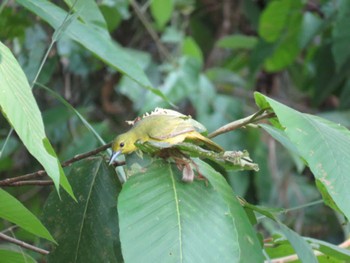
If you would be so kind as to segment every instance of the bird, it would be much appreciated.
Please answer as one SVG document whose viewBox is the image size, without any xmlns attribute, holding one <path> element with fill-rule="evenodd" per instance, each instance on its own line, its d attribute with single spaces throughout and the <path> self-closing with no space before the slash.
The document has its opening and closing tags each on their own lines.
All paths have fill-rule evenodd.
<svg viewBox="0 0 350 263">
<path fill-rule="evenodd" d="M 144 115 L 143 117 L 139 117 L 128 123 L 133 125 L 131 129 L 124 133 L 117 136 L 112 143 L 112 154 L 109 163 L 111 165 L 120 154 L 129 154 L 137 150 L 136 142 L 144 143 L 147 142 L 164 142 L 170 145 L 170 147 L 185 141 L 190 142 L 216 152 L 220 152 L 224 151 L 222 147 L 203 135 L 206 131 L 205 127 L 190 116 L 184 115 L 176 111 L 167 109 L 156 108 L 156 110 L 149 114 Z"/>
</svg>

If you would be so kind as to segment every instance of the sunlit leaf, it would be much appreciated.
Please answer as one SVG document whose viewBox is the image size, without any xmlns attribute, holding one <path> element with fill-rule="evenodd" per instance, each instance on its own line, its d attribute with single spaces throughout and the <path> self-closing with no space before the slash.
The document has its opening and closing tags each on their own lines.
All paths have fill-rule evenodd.
<svg viewBox="0 0 350 263">
<path fill-rule="evenodd" d="M 35 215 L 34 215 L 15 198 L 5 191 L 0 188 L 0 217 L 17 225 L 29 232 L 33 234 L 51 241 L 54 242 L 56 241 L 54 239 L 45 227 L 39 220 Z"/>
<path fill-rule="evenodd" d="M 54 182 L 58 191 L 59 184 L 72 196 L 74 196 L 71 188 L 65 176 L 55 152 L 46 136 L 41 114 L 28 82 L 20 66 L 8 48 L 0 42 L 0 102 L 1 110 L 3 114 L 14 129 L 28 150 L 41 164 Z"/>
</svg>

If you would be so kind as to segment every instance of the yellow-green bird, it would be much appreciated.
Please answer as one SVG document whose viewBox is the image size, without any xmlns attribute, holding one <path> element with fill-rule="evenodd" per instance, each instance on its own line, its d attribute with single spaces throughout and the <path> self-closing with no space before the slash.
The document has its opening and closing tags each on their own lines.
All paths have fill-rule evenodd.
<svg viewBox="0 0 350 263">
<path fill-rule="evenodd" d="M 142 143 L 147 142 L 165 142 L 174 145 L 185 141 L 189 141 L 193 143 L 214 151 L 219 152 L 224 151 L 220 146 L 201 134 L 206 131 L 203 125 L 193 119 L 189 116 L 186 116 L 173 110 L 161 109 L 157 108 L 154 112 L 141 118 L 137 119 L 133 122 L 133 127 L 128 131 L 116 137 L 112 144 L 112 153 L 109 164 L 112 164 L 119 154 L 130 154 L 138 149 L 134 144 L 138 141 Z"/>
</svg>

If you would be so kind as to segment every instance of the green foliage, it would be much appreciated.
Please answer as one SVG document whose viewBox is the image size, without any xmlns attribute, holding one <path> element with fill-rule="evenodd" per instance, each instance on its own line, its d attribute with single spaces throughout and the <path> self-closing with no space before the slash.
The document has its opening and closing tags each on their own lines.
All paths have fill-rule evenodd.
<svg viewBox="0 0 350 263">
<path fill-rule="evenodd" d="M 2 114 L 0 118 L 0 231 L 6 235 L 49 250 L 49 256 L 27 251 L 10 242 L 1 244 L 0 261 L 9 262 L 234 262 L 258 262 L 278 260 L 287 256 L 301 262 L 348 262 L 350 257 L 349 250 L 331 243 L 341 243 L 350 234 L 348 191 L 350 186 L 348 177 L 350 150 L 349 116 L 350 94 L 348 34 L 350 1 L 312 1 L 290 0 L 258 1 L 240 1 L 164 0 L 141 1 L 115 0 L 69 0 L 58 2 L 43 0 L 4 1 L 0 6 L 0 106 Z M 143 151 L 119 160 L 116 170 L 106 166 L 107 157 L 90 157 L 95 154 L 78 155 L 104 144 L 128 128 L 124 121 L 131 120 L 156 107 L 172 108 L 199 121 L 208 134 L 224 125 L 224 133 L 212 139 L 226 150 L 221 153 L 213 153 L 189 142 L 173 145 L 161 143 L 136 144 Z M 153 155 L 161 150 L 164 154 L 169 147 L 181 156 L 186 165 L 174 157 L 165 159 Z M 187 173 L 193 173 L 197 176 L 193 183 L 183 183 L 180 178 Z M 46 184 L 62 185 L 66 192 L 50 189 Z M 23 177 L 16 176 L 40 170 L 42 165 L 49 177 L 42 171 Z M 9 133 L 12 126 L 16 134 Z"/>
<path fill-rule="evenodd" d="M 49 197 L 44 208 L 45 219 L 44 220 L 47 226 L 56 238 L 58 245 L 54 247 L 49 257 L 49 262 L 96 262 L 100 261 L 117 262 L 122 262 L 118 234 L 119 234 L 116 204 L 118 195 L 121 187 L 119 182 L 110 169 L 101 157 L 97 157 L 73 166 L 68 176 L 75 193 L 78 198 L 78 202 L 74 202 L 69 196 L 63 193 L 60 200 L 54 192 Z"/>
<path fill-rule="evenodd" d="M 173 12 L 174 4 L 174 0 L 151 0 L 150 10 L 156 22 L 158 27 L 162 29 L 170 19 Z"/>
<path fill-rule="evenodd" d="M 140 165 L 136 159 L 128 161 L 129 172 L 127 174 L 131 177 L 124 186 L 118 201 L 118 210 L 120 221 L 120 232 L 124 259 L 128 262 L 136 262 L 140 261 L 153 262 L 157 261 L 168 262 L 176 262 L 187 261 L 191 262 L 202 261 L 212 262 L 217 261 L 229 262 L 233 259 L 237 262 L 251 261 L 259 263 L 262 259 L 260 245 L 254 233 L 245 213 L 226 182 L 221 175 L 208 165 L 200 161 L 196 161 L 196 168 L 209 182 L 197 180 L 191 184 L 181 183 L 181 173 L 176 166 L 159 160 L 148 166 Z M 149 236 L 148 242 L 144 242 L 139 236 Z"/>
<path fill-rule="evenodd" d="M 342 126 L 331 122 L 316 116 L 301 113 L 260 94 L 256 93 L 256 97 L 264 98 L 269 104 L 277 116 L 284 129 L 286 135 L 297 149 L 300 155 L 307 163 L 319 183 L 324 186 L 318 190 L 329 192 L 328 193 L 348 219 L 350 218 L 350 204 L 342 197 L 348 192 L 350 181 L 344 176 L 350 169 L 350 163 L 342 161 L 350 157 L 350 134 L 349 130 Z"/>
<path fill-rule="evenodd" d="M 57 190 L 60 184 L 73 198 L 74 195 L 70 186 L 66 179 L 63 171 L 55 153 L 50 143 L 45 134 L 44 125 L 42 121 L 41 114 L 26 78 L 19 65 L 7 47 L 0 42 L 0 52 L 1 56 L 0 65 L 0 84 L 1 88 L 0 105 L 2 112 L 23 142 L 28 150 L 44 167 L 54 182 Z"/>
<path fill-rule="evenodd" d="M 22 205 L 22 203 L 2 189 L 0 189 L 0 197 L 1 201 L 0 208 L 0 217 L 4 219 L 14 223 L 26 230 L 38 236 L 45 238 L 50 241 L 55 242 L 54 238 L 51 235 L 48 231 L 36 217 L 28 210 Z"/>
<path fill-rule="evenodd" d="M 37 261 L 30 256 L 21 252 L 12 251 L 10 250 L 0 249 L 0 257 L 8 262 L 15 263 L 34 263 Z"/>
</svg>

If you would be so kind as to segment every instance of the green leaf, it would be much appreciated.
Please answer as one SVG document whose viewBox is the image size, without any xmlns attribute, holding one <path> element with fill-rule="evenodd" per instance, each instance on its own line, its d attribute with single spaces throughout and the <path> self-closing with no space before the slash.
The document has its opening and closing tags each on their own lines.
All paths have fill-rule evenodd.
<svg viewBox="0 0 350 263">
<path fill-rule="evenodd" d="M 46 136 L 41 114 L 28 82 L 20 66 L 8 48 L 0 42 L 0 104 L 2 112 L 16 132 L 32 156 L 38 160 L 52 179 L 58 192 L 60 182 L 65 190 L 74 198 L 72 190 L 65 176 L 59 161 L 49 141 Z"/>
<path fill-rule="evenodd" d="M 350 260 L 350 251 L 347 249 L 334 245 L 330 243 L 319 240 L 313 238 L 309 238 L 305 237 L 304 239 L 315 249 L 319 251 L 328 256 L 332 257 L 349 262 Z"/>
<path fill-rule="evenodd" d="M 186 37 L 183 42 L 182 47 L 182 54 L 185 55 L 192 57 L 199 60 L 201 63 L 202 65 L 203 61 L 203 56 L 202 52 L 200 48 L 192 37 Z"/>
<path fill-rule="evenodd" d="M 128 160 L 128 175 L 133 174 L 124 185 L 118 200 L 118 208 L 120 227 L 120 235 L 125 262 L 185 262 L 262 262 L 261 247 L 246 214 L 233 193 L 231 188 L 220 174 L 213 170 L 210 166 L 199 160 L 195 160 L 196 166 L 200 173 L 208 179 L 209 183 L 197 180 L 189 184 L 184 183 L 180 180 L 182 175 L 176 166 L 162 160 L 158 160 L 147 166 Z"/>
<path fill-rule="evenodd" d="M 104 34 L 107 38 L 109 34 L 107 28 L 107 24 L 95 0 L 65 0 L 68 6 L 78 13 L 79 17 L 84 23 L 97 30 L 102 34 Z"/>
<path fill-rule="evenodd" d="M 259 34 L 265 41 L 270 42 L 275 42 L 279 38 L 282 33 L 285 26 L 288 20 L 288 15 L 290 12 L 291 2 L 295 0 L 285 0 L 283 1 L 272 1 L 263 12 L 260 17 L 259 26 Z"/>
<path fill-rule="evenodd" d="M 122 262 L 119 239 L 116 199 L 121 187 L 113 169 L 108 167 L 102 157 L 95 157 L 74 164 L 68 175 L 73 186 L 76 190 L 76 194 L 78 198 L 78 203 L 73 201 L 63 192 L 61 201 L 54 193 L 49 196 L 44 209 L 44 220 L 58 242 L 58 246 L 53 249 L 49 256 L 49 262 Z"/>
<path fill-rule="evenodd" d="M 302 113 L 292 109 L 259 93 L 255 93 L 256 100 L 261 100 L 265 99 L 273 109 L 277 116 L 279 121 L 285 128 L 284 132 L 290 140 L 296 147 L 300 155 L 308 164 L 315 177 L 320 181 L 341 211 L 342 211 L 349 220 L 350 217 L 350 204 L 346 198 L 350 187 L 350 178 L 346 176 L 350 168 L 350 162 L 346 161 L 350 159 L 350 134 L 349 130 L 339 124 L 334 123 L 316 116 Z"/>
<path fill-rule="evenodd" d="M 276 45 L 273 53 L 271 57 L 267 58 L 265 62 L 265 66 L 266 70 L 273 72 L 278 71 L 284 68 L 293 62 L 295 58 L 299 53 L 300 49 L 300 42 L 299 37 L 301 32 L 302 20 L 302 9 L 303 7 L 300 0 L 293 0 L 290 4 L 290 9 L 287 16 L 288 18 L 286 25 L 280 38 Z M 287 1 L 282 1 L 279 3 L 289 2 Z"/>
<path fill-rule="evenodd" d="M 349 18 L 350 14 L 350 2 L 346 0 L 339 0 L 339 12 L 337 16 L 332 34 L 333 35 L 332 46 L 332 51 L 336 64 L 336 68 L 338 72 L 344 64 L 350 57 L 349 43 L 350 39 L 350 34 L 349 30 L 347 30 L 350 26 L 350 22 Z"/>
<path fill-rule="evenodd" d="M 0 257 L 2 262 L 21 263 L 35 263 L 38 261 L 35 261 L 32 257 L 27 254 L 26 254 L 23 252 L 18 252 L 10 250 L 0 249 Z"/>
<path fill-rule="evenodd" d="M 141 69 L 136 61 L 132 57 L 128 55 L 126 51 L 116 43 L 108 36 L 101 34 L 100 30 L 96 30 L 88 25 L 71 17 L 69 22 L 65 21 L 68 13 L 52 3 L 45 0 L 38 0 L 34 1 L 30 0 L 18 0 L 17 2 L 25 7 L 46 21 L 55 29 L 58 34 L 64 33 L 64 35 L 76 41 L 92 52 L 102 60 L 117 70 L 131 78 L 143 87 L 149 90 L 167 102 L 170 103 L 169 99 L 159 90 L 152 87 L 152 86 L 145 74 Z"/>
<path fill-rule="evenodd" d="M 282 223 L 277 221 L 276 223 L 277 227 L 277 230 L 281 231 L 291 244 L 298 256 L 300 261 L 306 263 L 318 263 L 318 261 L 312 249 L 309 244 L 305 241 L 305 239 L 289 228 Z M 267 219 L 270 220 L 271 222 L 271 219 Z"/>
<path fill-rule="evenodd" d="M 173 0 L 153 0 L 151 1 L 151 5 L 150 7 L 151 13 L 156 22 L 158 26 L 158 27 L 162 29 L 167 23 L 170 19 L 173 11 L 174 5 L 174 4 Z"/>
<path fill-rule="evenodd" d="M 29 232 L 33 234 L 46 239 L 50 241 L 55 242 L 54 238 L 51 235 L 45 227 L 34 214 L 33 214 L 25 207 L 15 198 L 5 191 L 0 188 L 0 217 L 17 225 Z"/>
<path fill-rule="evenodd" d="M 235 34 L 236 35 L 232 35 L 226 36 L 220 39 L 216 44 L 217 46 L 222 48 L 237 49 L 251 49 L 255 47 L 258 41 L 257 37 Z"/>
</svg>

